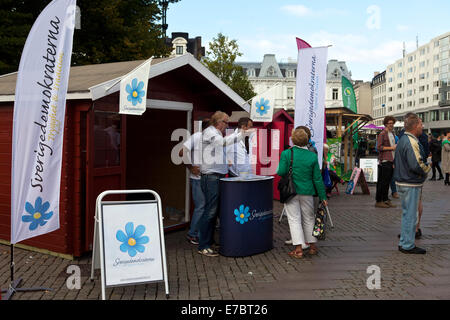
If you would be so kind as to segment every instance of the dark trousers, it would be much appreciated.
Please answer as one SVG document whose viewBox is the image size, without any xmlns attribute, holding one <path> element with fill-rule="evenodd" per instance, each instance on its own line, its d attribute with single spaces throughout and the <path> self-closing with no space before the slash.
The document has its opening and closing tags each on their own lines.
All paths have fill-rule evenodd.
<svg viewBox="0 0 450 320">
<path fill-rule="evenodd" d="M 436 169 L 437 169 L 439 174 L 439 178 L 443 178 L 443 175 L 441 169 L 439 165 L 439 161 L 433 161 L 432 164 L 432 178 L 436 178 Z"/>
<path fill-rule="evenodd" d="M 389 187 L 393 176 L 393 163 L 391 162 L 382 162 L 378 167 L 378 177 L 376 191 L 376 202 L 384 202 L 389 200 L 388 195 L 389 191 Z"/>
</svg>

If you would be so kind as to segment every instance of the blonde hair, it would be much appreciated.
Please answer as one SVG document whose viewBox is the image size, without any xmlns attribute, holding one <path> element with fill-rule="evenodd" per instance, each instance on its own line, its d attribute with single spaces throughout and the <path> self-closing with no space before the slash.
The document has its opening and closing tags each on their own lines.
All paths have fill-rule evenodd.
<svg viewBox="0 0 450 320">
<path fill-rule="evenodd" d="M 292 142 L 296 145 L 300 147 L 303 147 L 307 145 L 308 141 L 308 136 L 305 130 L 303 129 L 297 128 L 299 129 L 295 129 L 292 135 Z"/>
<path fill-rule="evenodd" d="M 228 116 L 227 114 L 221 111 L 216 111 L 212 116 L 210 120 L 210 125 L 215 126 L 221 121 Z"/>
</svg>

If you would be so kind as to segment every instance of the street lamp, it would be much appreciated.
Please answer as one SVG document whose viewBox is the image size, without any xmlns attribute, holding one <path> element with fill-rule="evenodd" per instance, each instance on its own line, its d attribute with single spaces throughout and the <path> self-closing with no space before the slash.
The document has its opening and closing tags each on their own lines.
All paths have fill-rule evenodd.
<svg viewBox="0 0 450 320">
<path fill-rule="evenodd" d="M 167 20 L 167 11 L 169 3 L 174 3 L 179 1 L 181 0 L 159 0 L 158 2 L 159 4 L 162 8 L 162 29 L 164 36 L 165 39 L 166 37 L 166 32 L 168 27 Z"/>
</svg>

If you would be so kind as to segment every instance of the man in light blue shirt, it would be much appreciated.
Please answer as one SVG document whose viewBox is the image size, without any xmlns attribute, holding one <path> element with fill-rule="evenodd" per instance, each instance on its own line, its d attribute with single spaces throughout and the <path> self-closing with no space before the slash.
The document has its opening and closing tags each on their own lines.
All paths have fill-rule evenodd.
<svg viewBox="0 0 450 320">
<path fill-rule="evenodd" d="M 226 153 L 229 166 L 229 174 L 236 177 L 248 175 L 253 173 L 251 161 L 251 144 L 250 146 L 251 137 L 245 137 L 244 139 L 237 143 L 230 145 L 226 147 Z M 237 132 L 240 130 L 250 130 L 253 126 L 253 122 L 250 118 L 246 117 L 241 117 L 238 122 L 238 127 L 235 132 Z"/>
</svg>

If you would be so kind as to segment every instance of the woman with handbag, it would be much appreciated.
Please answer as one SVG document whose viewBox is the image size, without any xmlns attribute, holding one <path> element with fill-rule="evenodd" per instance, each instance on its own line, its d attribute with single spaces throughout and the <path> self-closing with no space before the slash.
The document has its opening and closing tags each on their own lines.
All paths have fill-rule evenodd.
<svg viewBox="0 0 450 320">
<path fill-rule="evenodd" d="M 314 203 L 313 198 L 317 191 L 319 198 L 326 207 L 328 205 L 323 181 L 319 166 L 317 155 L 312 152 L 307 150 L 308 136 L 304 129 L 295 129 L 292 136 L 293 147 L 282 152 L 279 165 L 276 173 L 285 180 L 286 176 L 291 174 L 293 184 L 295 188 L 295 193 L 290 197 L 285 198 L 285 206 L 293 244 L 296 248 L 288 254 L 294 258 L 303 258 L 303 248 L 309 246 L 309 254 L 313 255 L 317 254 L 318 250 L 316 244 L 317 240 L 312 234 L 315 221 Z"/>
</svg>

